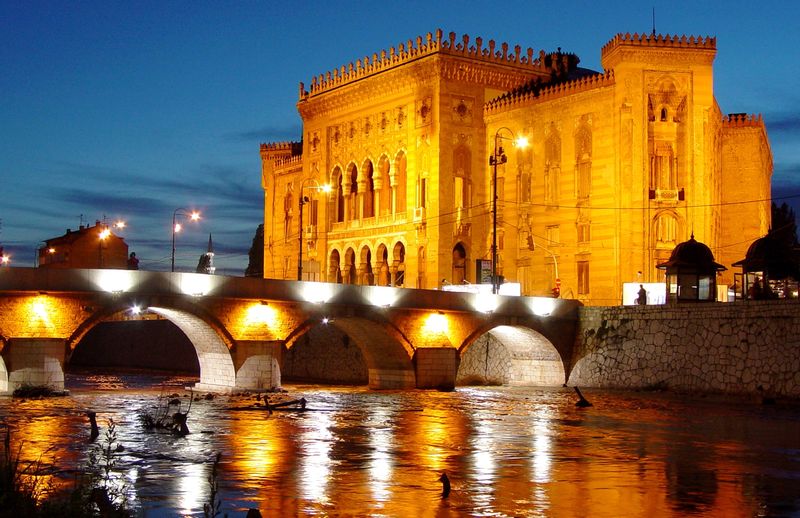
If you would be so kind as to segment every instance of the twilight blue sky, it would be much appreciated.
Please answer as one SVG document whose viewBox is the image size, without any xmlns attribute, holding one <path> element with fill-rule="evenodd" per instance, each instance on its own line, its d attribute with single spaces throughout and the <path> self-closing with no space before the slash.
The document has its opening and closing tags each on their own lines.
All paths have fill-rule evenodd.
<svg viewBox="0 0 800 518">
<path fill-rule="evenodd" d="M 242 276 L 253 234 L 263 215 L 259 143 L 301 139 L 301 128 L 295 105 L 300 80 L 309 85 L 311 77 L 436 29 L 549 51 L 559 48 L 579 55 L 582 66 L 600 71 L 600 48 L 618 32 L 650 32 L 654 6 L 657 33 L 716 36 L 715 94 L 723 112 L 764 113 L 774 156 L 773 196 L 800 196 L 800 32 L 795 26 L 800 16 L 800 3 L 768 0 L 611 2 L 564 0 L 560 1 L 444 2 L 413 0 L 395 3 L 338 1 L 276 2 L 220 1 L 43 1 L 0 0 L 0 241 L 16 266 L 33 266 L 37 243 L 85 223 L 123 218 L 129 225 L 121 234 L 140 258 L 143 269 L 169 270 L 171 213 L 178 207 L 201 209 L 205 219 L 178 236 L 177 267 L 193 271 L 211 233 L 214 239 L 218 272 Z M 800 197 L 785 199 L 800 207 Z"/>
</svg>

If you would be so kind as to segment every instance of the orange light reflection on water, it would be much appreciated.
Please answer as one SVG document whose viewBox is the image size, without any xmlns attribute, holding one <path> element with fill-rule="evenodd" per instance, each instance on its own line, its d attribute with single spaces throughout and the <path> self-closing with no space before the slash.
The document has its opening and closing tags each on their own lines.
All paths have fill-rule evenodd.
<svg viewBox="0 0 800 518">
<path fill-rule="evenodd" d="M 77 462 L 78 454 L 69 448 L 62 448 L 62 438 L 74 436 L 74 431 L 69 428 L 64 420 L 54 416 L 40 415 L 28 419 L 16 421 L 14 425 L 10 427 L 11 435 L 10 448 L 11 456 L 18 459 L 22 482 L 30 487 L 34 485 L 41 493 L 39 498 L 46 498 L 50 493 L 64 490 L 71 481 L 58 477 L 59 466 Z M 32 400 L 24 403 L 23 407 L 30 408 L 31 413 L 38 413 L 37 408 L 47 404 L 47 400 Z"/>
</svg>

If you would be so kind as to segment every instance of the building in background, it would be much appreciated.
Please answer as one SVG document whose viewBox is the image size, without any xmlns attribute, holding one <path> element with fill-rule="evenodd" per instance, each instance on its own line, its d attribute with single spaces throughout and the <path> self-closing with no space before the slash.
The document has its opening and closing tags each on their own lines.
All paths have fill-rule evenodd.
<svg viewBox="0 0 800 518">
<path fill-rule="evenodd" d="M 97 220 L 94 226 L 81 226 L 75 231 L 68 229 L 64 235 L 44 241 L 45 245 L 38 249 L 38 266 L 42 268 L 98 268 L 121 269 L 127 268 L 128 254 L 128 246 L 122 238 L 114 234 L 109 226 Z"/>
<path fill-rule="evenodd" d="M 264 244 L 264 277 L 426 288 L 486 281 L 487 263 L 497 242 L 497 273 L 509 282 L 519 283 L 523 296 L 559 294 L 591 304 L 619 304 L 625 282 L 663 282 L 664 276 L 655 266 L 669 259 L 672 249 L 692 234 L 710 247 L 719 262 L 728 266 L 742 257 L 752 241 L 766 233 L 770 223 L 772 156 L 762 118 L 743 114 L 724 115 L 713 96 L 714 38 L 616 35 L 601 51 L 603 73 L 580 68 L 575 54 L 520 49 L 438 31 L 313 78 L 308 89 L 300 83 L 298 109 L 303 121 L 303 142 L 261 144 L 262 183 L 265 193 Z M 515 149 L 512 138 L 525 136 L 531 145 Z M 719 284 L 730 284 L 730 270 L 721 274 Z"/>
</svg>

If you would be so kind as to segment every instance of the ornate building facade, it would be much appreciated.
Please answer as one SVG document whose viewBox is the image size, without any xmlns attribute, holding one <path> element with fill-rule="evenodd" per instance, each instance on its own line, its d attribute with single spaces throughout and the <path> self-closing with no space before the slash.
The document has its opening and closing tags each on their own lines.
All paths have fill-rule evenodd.
<svg viewBox="0 0 800 518">
<path fill-rule="evenodd" d="M 539 52 L 461 37 L 437 31 L 312 79 L 309 89 L 300 83 L 298 109 L 303 121 L 303 142 L 262 144 L 262 185 L 265 192 L 264 277 L 436 289 L 442 285 L 480 282 L 479 260 L 491 260 L 493 242 L 497 242 L 497 272 L 508 282 L 519 283 L 523 295 L 550 295 L 558 285 L 562 296 L 580 299 L 587 304 L 619 304 L 624 282 L 659 282 L 664 276 L 654 265 L 667 261 L 674 246 L 693 234 L 712 249 L 719 262 L 728 266 L 743 256 L 752 241 L 766 233 L 770 222 L 771 153 L 762 118 L 742 114 L 724 116 L 712 95 L 715 38 L 616 35 L 601 51 L 603 74 L 581 69 L 574 54 Z M 531 146 L 513 148 L 512 137 L 526 137 Z"/>
</svg>

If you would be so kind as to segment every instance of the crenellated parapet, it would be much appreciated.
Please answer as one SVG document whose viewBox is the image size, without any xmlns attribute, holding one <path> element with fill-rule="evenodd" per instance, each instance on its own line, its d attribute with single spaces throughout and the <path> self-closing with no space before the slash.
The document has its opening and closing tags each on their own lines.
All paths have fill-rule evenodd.
<svg viewBox="0 0 800 518">
<path fill-rule="evenodd" d="M 524 86 L 507 93 L 485 104 L 484 111 L 487 115 L 515 108 L 532 100 L 543 101 L 550 100 L 591 90 L 602 87 L 614 85 L 614 70 L 599 74 L 594 74 L 570 81 L 560 82 L 554 84 L 546 83 L 536 80 L 530 82 Z"/>
<path fill-rule="evenodd" d="M 391 48 L 355 61 L 313 78 L 308 91 L 302 81 L 299 86 L 299 97 L 300 101 L 372 75 L 383 72 L 426 56 L 437 54 L 463 57 L 486 63 L 511 66 L 539 74 L 552 73 L 561 73 L 560 69 L 566 62 L 578 64 L 577 55 L 557 53 L 560 57 L 566 55 L 569 59 L 559 60 L 553 59 L 542 50 L 536 56 L 530 47 L 523 53 L 520 44 L 511 48 L 508 43 L 503 43 L 498 46 L 494 40 L 490 40 L 485 48 L 483 38 L 477 37 L 471 45 L 469 35 L 463 35 L 458 42 L 456 32 L 450 32 L 447 39 L 443 39 L 443 33 L 440 28 L 435 34 L 427 33 L 425 38 L 420 36 Z"/>
<path fill-rule="evenodd" d="M 677 62 L 687 65 L 710 66 L 716 54 L 716 37 L 677 36 L 631 33 L 620 34 L 615 35 L 601 50 L 601 64 L 605 70 L 613 68 L 624 62 L 645 62 L 651 65 L 656 64 L 673 64 Z"/>
<path fill-rule="evenodd" d="M 755 114 L 736 113 L 732 114 L 728 114 L 722 118 L 722 123 L 723 127 L 733 128 L 744 127 L 749 127 L 764 128 L 764 121 L 761 114 Z"/>
<path fill-rule="evenodd" d="M 282 161 L 294 157 L 298 157 L 302 155 L 303 144 L 301 140 L 300 142 L 286 141 L 288 142 L 266 143 L 262 143 L 260 147 L 260 154 L 263 162 L 273 162 Z"/>
<path fill-rule="evenodd" d="M 629 33 L 618 33 L 602 48 L 601 57 L 604 57 L 618 47 L 623 46 L 656 47 L 688 48 L 716 50 L 716 38 L 708 36 L 705 37 L 668 35 L 655 34 L 635 33 L 632 35 Z"/>
<path fill-rule="evenodd" d="M 260 147 L 261 153 L 285 153 L 298 154 L 302 152 L 302 142 L 288 141 L 283 142 L 269 143 L 262 143 Z"/>
</svg>

